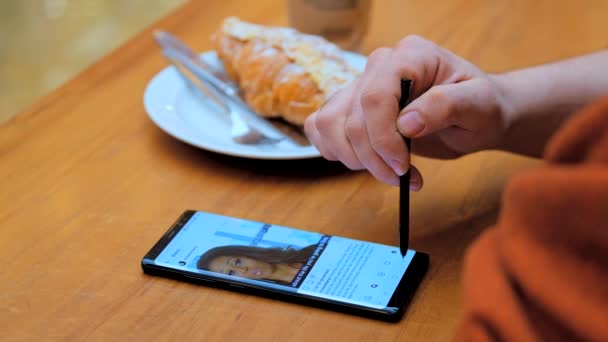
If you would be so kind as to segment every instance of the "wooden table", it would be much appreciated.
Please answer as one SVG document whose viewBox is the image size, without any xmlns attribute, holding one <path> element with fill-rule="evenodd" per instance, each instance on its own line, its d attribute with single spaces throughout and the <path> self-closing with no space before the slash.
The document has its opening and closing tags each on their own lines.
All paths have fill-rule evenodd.
<svg viewBox="0 0 608 342">
<path fill-rule="evenodd" d="M 201 51 L 211 48 L 207 38 L 225 16 L 233 15 L 264 24 L 287 24 L 283 1 L 208 0 L 189 3 L 151 27 L 0 128 L 0 340 L 266 340 L 284 341 L 411 340 L 435 341 L 449 339 L 457 322 L 462 302 L 459 282 L 463 254 L 468 244 L 481 230 L 495 222 L 500 193 L 509 177 L 519 169 L 535 166 L 536 161 L 501 153 L 481 153 L 450 162 L 414 159 L 426 178 L 425 190 L 412 196 L 412 247 L 431 254 L 431 268 L 402 322 L 393 324 L 142 275 L 139 260 L 183 209 L 191 208 L 389 244 L 397 244 L 397 189 L 381 184 L 364 172 L 349 172 L 333 163 L 321 161 L 265 162 L 236 159 L 208 153 L 176 141 L 159 130 L 147 117 L 142 106 L 142 91 L 152 76 L 166 65 L 151 37 L 152 28 L 163 28 L 176 34 Z M 377 0 L 373 11 L 371 28 L 364 45 L 367 53 L 413 32 L 429 38 L 490 71 L 500 71 L 584 53 L 608 46 L 608 1 L 471 1 Z"/>
</svg>

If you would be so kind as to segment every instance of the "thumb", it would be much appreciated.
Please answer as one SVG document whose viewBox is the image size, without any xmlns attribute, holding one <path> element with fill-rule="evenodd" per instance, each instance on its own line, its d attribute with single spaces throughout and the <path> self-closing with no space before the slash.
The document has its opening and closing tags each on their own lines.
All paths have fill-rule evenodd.
<svg viewBox="0 0 608 342">
<path fill-rule="evenodd" d="M 475 99 L 479 97 L 479 89 L 477 84 L 472 80 L 458 83 L 434 86 L 413 101 L 401 111 L 397 121 L 397 127 L 401 134 L 406 137 L 415 138 L 426 136 L 448 127 L 453 126 L 460 126 L 464 128 L 464 120 L 463 115 L 471 114 L 477 112 L 474 107 L 478 107 L 474 104 Z"/>
</svg>

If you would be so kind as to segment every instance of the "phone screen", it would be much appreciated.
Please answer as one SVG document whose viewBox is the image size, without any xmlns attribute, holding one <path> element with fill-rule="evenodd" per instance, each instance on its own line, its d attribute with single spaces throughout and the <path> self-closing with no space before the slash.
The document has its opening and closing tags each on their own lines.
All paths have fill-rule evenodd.
<svg viewBox="0 0 608 342">
<path fill-rule="evenodd" d="M 207 278 L 223 279 L 233 283 L 248 284 L 276 291 L 294 293 L 377 309 L 385 309 L 409 266 L 416 252 L 410 249 L 403 258 L 397 247 L 333 236 L 202 212 L 194 212 L 152 261 L 155 265 L 203 275 Z"/>
</svg>

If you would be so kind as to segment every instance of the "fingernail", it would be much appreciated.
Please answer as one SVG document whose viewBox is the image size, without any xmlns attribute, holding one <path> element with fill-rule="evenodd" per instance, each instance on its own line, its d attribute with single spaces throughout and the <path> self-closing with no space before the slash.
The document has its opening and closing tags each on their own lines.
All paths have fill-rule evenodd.
<svg viewBox="0 0 608 342">
<path fill-rule="evenodd" d="M 413 137 L 422 131 L 425 127 L 424 123 L 419 113 L 415 111 L 410 111 L 401 116 L 398 120 L 398 125 L 399 131 L 403 134 L 408 137 Z"/>
<path fill-rule="evenodd" d="M 409 186 L 409 189 L 416 192 L 420 190 L 421 188 L 421 184 L 417 182 L 411 182 Z"/>
<path fill-rule="evenodd" d="M 393 160 L 389 163 L 391 167 L 398 176 L 403 176 L 406 172 L 401 164 L 402 163 L 398 160 Z"/>
</svg>

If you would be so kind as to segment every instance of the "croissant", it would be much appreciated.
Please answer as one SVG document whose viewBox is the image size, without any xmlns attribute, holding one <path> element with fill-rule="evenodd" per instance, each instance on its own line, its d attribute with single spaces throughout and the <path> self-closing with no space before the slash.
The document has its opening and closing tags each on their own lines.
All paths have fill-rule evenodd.
<svg viewBox="0 0 608 342">
<path fill-rule="evenodd" d="M 215 48 L 228 76 L 238 83 L 243 93 L 245 101 L 259 114 L 265 117 L 283 118 L 287 122 L 297 125 L 303 125 L 307 117 L 316 110 L 335 92 L 344 87 L 358 76 L 358 71 L 349 65 L 343 57 L 340 48 L 320 37 L 304 34 L 290 28 L 278 27 L 268 27 L 244 22 L 234 17 L 226 18 L 221 27 L 212 37 Z"/>
</svg>

